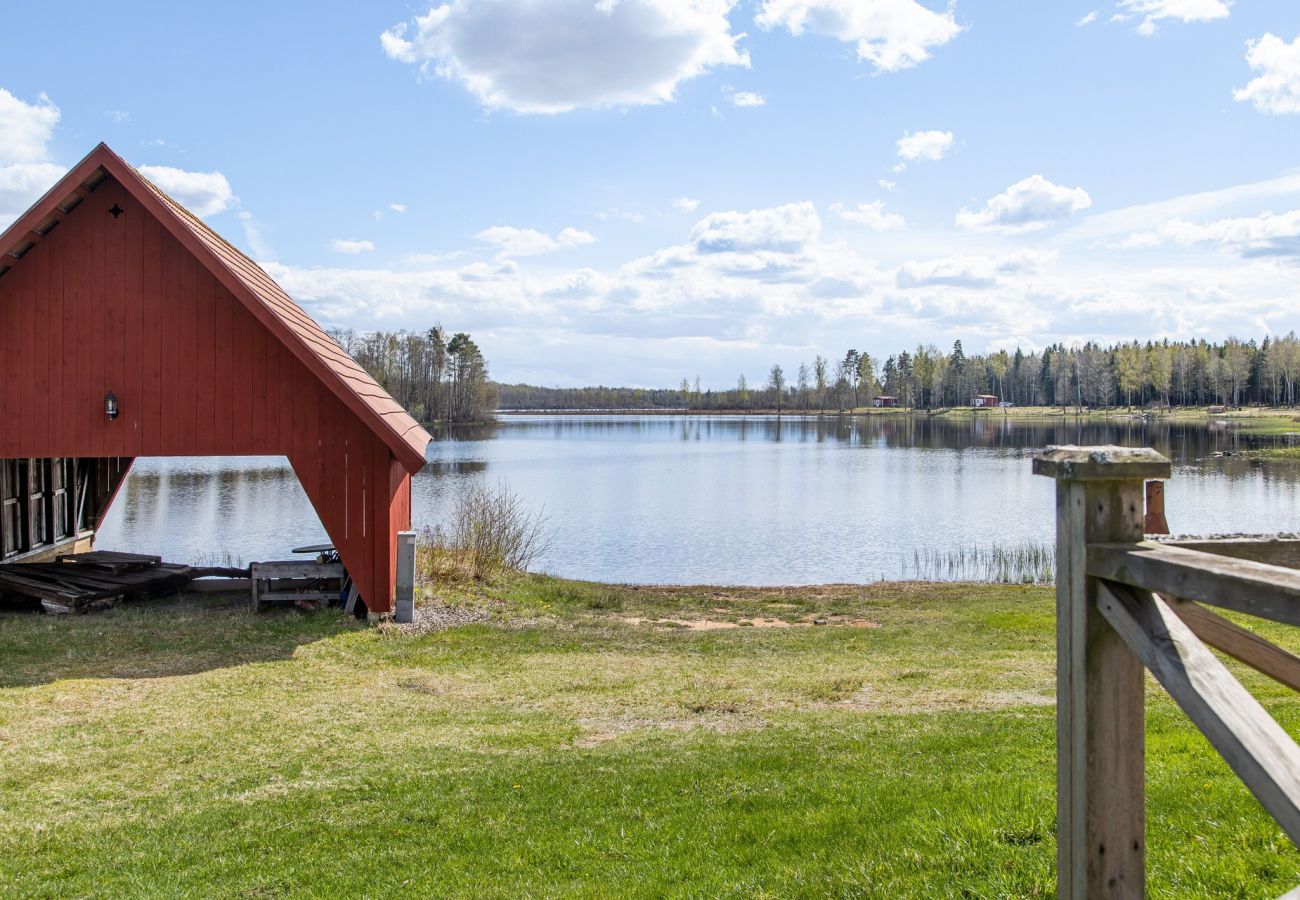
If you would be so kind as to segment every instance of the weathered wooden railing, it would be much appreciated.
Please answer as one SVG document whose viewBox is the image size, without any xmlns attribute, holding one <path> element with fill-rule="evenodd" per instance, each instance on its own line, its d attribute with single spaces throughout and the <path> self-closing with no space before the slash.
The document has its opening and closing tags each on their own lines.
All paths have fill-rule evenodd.
<svg viewBox="0 0 1300 900">
<path fill-rule="evenodd" d="M 1300 539 L 1293 535 L 1147 540 L 1143 534 L 1145 481 L 1170 477 L 1170 461 L 1152 450 L 1111 447 L 1055 447 L 1034 457 L 1034 472 L 1057 480 L 1057 705 L 1058 893 L 1060 898 L 1143 897 L 1145 882 L 1144 667 L 1156 678 L 1293 841 L 1300 845 L 1300 748 L 1208 648 L 1208 644 L 1284 684 L 1300 691 L 1300 658 L 1205 608 L 1206 604 L 1293 625 L 1300 624 Z"/>
</svg>

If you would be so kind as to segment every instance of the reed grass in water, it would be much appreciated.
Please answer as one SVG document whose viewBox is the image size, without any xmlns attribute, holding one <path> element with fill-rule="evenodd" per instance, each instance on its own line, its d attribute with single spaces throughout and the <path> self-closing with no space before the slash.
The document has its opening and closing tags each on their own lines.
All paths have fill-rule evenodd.
<svg viewBox="0 0 1300 900">
<path fill-rule="evenodd" d="M 968 581 L 1005 584 L 1051 584 L 1054 580 L 1054 547 L 1050 544 L 1025 542 L 1011 545 L 991 544 L 986 546 L 974 545 L 948 549 L 918 548 L 914 550 L 910 562 L 904 554 L 902 565 L 904 580 L 939 581 Z"/>
</svg>

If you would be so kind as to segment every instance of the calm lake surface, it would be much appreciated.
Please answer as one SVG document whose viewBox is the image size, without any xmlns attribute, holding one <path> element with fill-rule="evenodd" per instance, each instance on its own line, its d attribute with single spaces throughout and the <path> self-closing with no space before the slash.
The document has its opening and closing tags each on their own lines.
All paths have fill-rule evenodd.
<svg viewBox="0 0 1300 900">
<path fill-rule="evenodd" d="M 507 484 L 529 507 L 545 510 L 551 535 L 550 547 L 536 567 L 558 576 L 608 581 L 650 583 L 793 584 L 867 581 L 911 576 L 915 551 L 1021 543 L 1050 544 L 1053 539 L 1053 481 L 1029 473 L 1034 449 L 1063 443 L 1153 446 L 1176 462 L 1165 496 L 1171 529 L 1180 533 L 1300 531 L 1300 466 L 1213 455 L 1261 445 L 1229 427 L 1208 424 L 1019 422 L 995 415 L 962 422 L 879 416 L 849 418 L 505 415 L 497 426 L 453 431 L 430 446 L 428 466 L 414 479 L 415 527 L 435 525 L 474 479 Z M 98 547 L 161 554 L 172 562 L 241 562 L 286 558 L 293 547 L 327 539 L 287 460 L 280 458 L 139 459 L 101 532 Z"/>
</svg>

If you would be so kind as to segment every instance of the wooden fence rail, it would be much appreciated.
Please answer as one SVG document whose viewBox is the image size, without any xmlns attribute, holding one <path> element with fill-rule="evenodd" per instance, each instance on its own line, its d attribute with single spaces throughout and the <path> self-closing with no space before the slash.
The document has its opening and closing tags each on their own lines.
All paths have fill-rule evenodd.
<svg viewBox="0 0 1300 900">
<path fill-rule="evenodd" d="M 1147 480 L 1169 478 L 1170 462 L 1154 450 L 1111 447 L 1052 447 L 1034 457 L 1034 472 L 1057 479 L 1057 702 L 1058 894 L 1060 898 L 1143 897 L 1145 892 L 1144 671 L 1148 669 L 1288 835 L 1300 845 L 1300 748 L 1206 646 L 1212 646 L 1286 685 L 1300 691 L 1300 658 L 1206 608 L 1204 604 L 1292 625 L 1300 625 L 1300 539 L 1293 535 L 1145 539 L 1143 524 L 1163 523 L 1163 491 L 1147 488 Z M 1145 507 L 1153 497 L 1160 503 L 1158 517 Z"/>
</svg>

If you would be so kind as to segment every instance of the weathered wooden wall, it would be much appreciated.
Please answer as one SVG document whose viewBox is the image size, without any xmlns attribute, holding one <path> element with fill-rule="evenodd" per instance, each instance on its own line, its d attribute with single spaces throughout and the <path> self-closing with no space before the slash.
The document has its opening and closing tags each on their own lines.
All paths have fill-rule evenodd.
<svg viewBox="0 0 1300 900">
<path fill-rule="evenodd" d="M 94 191 L 95 200 L 77 207 L 0 281 L 0 457 L 286 455 L 372 613 L 390 610 L 395 573 L 394 532 L 410 527 L 410 478 L 389 449 L 357 416 L 113 178 Z M 119 400 L 120 418 L 108 421 L 103 398 L 111 390 Z M 105 211 L 115 206 L 123 212 L 115 217 Z"/>
</svg>

